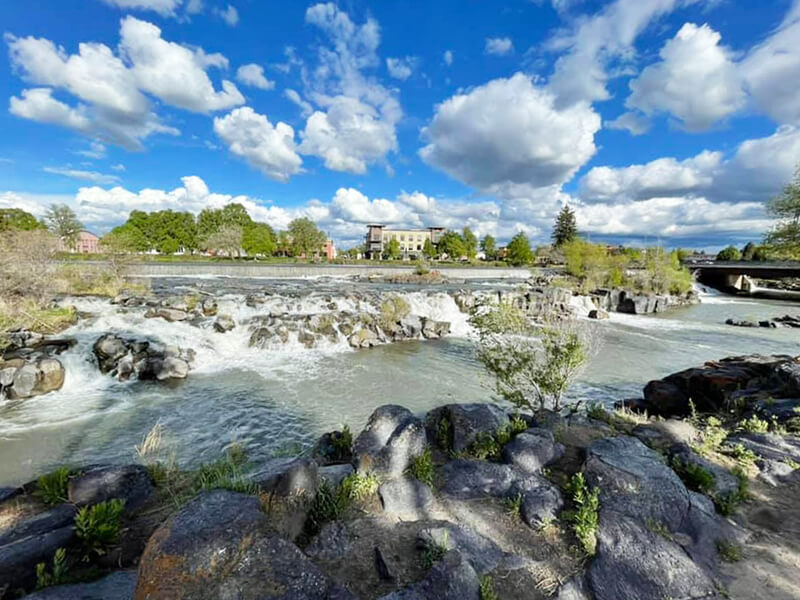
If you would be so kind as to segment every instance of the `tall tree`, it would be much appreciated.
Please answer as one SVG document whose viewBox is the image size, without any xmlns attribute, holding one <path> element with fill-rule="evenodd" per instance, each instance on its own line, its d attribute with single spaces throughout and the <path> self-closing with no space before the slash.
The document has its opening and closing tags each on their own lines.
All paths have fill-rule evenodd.
<svg viewBox="0 0 800 600">
<path fill-rule="evenodd" d="M 46 227 L 31 214 L 19 208 L 5 208 L 0 210 L 0 231 L 30 231 Z"/>
<path fill-rule="evenodd" d="M 244 207 L 238 203 L 231 203 L 221 209 L 221 217 L 222 225 L 231 225 L 244 228 L 251 224 L 252 220 Z"/>
<path fill-rule="evenodd" d="M 476 258 L 478 247 L 478 240 L 474 233 L 468 227 L 464 227 L 462 234 L 462 237 L 465 253 L 470 260 Z"/>
<path fill-rule="evenodd" d="M 559 247 L 568 242 L 576 238 L 578 234 L 575 215 L 571 208 L 565 204 L 557 217 L 552 235 L 553 245 Z"/>
<path fill-rule="evenodd" d="M 737 261 L 741 260 L 742 256 L 741 252 L 735 247 L 731 245 L 721 250 L 717 255 L 716 260 L 721 261 Z"/>
<path fill-rule="evenodd" d="M 481 250 L 483 251 L 487 260 L 494 260 L 497 252 L 496 241 L 494 237 L 487 233 L 481 240 L 480 245 Z"/>
<path fill-rule="evenodd" d="M 507 258 L 510 264 L 517 266 L 528 264 L 533 260 L 533 255 L 528 238 L 523 232 L 518 232 L 512 239 L 508 245 L 507 250 L 508 251 Z"/>
<path fill-rule="evenodd" d="M 398 240 L 393 238 L 386 244 L 384 251 L 385 256 L 393 261 L 402 257 L 402 249 Z"/>
<path fill-rule="evenodd" d="M 304 217 L 293 220 L 289 225 L 288 232 L 292 240 L 292 251 L 295 256 L 305 255 L 305 257 L 310 258 L 315 254 L 321 251 L 327 239 L 326 234 L 318 229 L 314 222 L 309 219 Z"/>
<path fill-rule="evenodd" d="M 462 238 L 456 231 L 447 231 L 442 236 L 438 244 L 439 255 L 446 254 L 450 260 L 457 260 L 466 254 L 465 246 Z"/>
<path fill-rule="evenodd" d="M 290 235 L 288 231 L 279 231 L 277 237 L 277 253 L 282 256 L 286 257 L 291 255 L 292 249 L 292 240 Z"/>
<path fill-rule="evenodd" d="M 210 236 L 206 242 L 208 249 L 218 253 L 224 254 L 230 257 L 240 257 L 241 253 L 243 237 L 243 232 L 242 228 L 234 225 L 224 225 L 215 233 Z"/>
<path fill-rule="evenodd" d="M 45 222 L 52 233 L 64 243 L 69 248 L 74 248 L 81 230 L 83 226 L 72 209 L 65 204 L 51 204 L 44 217 Z"/>
<path fill-rule="evenodd" d="M 267 223 L 252 223 L 244 228 L 242 247 L 249 256 L 254 256 L 258 255 L 267 256 L 272 255 L 275 251 L 276 247 L 275 232 Z"/>
<path fill-rule="evenodd" d="M 779 220 L 778 224 L 765 235 L 765 243 L 771 252 L 780 258 L 800 259 L 800 166 L 794 179 L 785 187 L 780 195 L 770 200 L 767 205 L 767 213 Z"/>
</svg>

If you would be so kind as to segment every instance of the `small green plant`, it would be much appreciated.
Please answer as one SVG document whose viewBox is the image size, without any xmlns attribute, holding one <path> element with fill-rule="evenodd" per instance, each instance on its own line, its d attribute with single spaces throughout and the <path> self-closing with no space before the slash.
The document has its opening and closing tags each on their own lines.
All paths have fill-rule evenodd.
<svg viewBox="0 0 800 600">
<path fill-rule="evenodd" d="M 587 416 L 592 419 L 612 424 L 612 420 L 611 416 L 602 404 L 598 402 L 593 402 L 588 405 L 587 410 Z"/>
<path fill-rule="evenodd" d="M 709 416 L 706 421 L 701 433 L 701 443 L 692 447 L 700 454 L 705 455 L 718 451 L 728 434 L 726 430 L 722 427 L 721 421 L 715 417 Z"/>
<path fill-rule="evenodd" d="M 751 433 L 764 434 L 769 432 L 769 422 L 760 418 L 755 414 L 750 417 L 741 421 L 738 426 L 739 430 Z"/>
<path fill-rule="evenodd" d="M 725 540 L 718 540 L 716 544 L 717 551 L 721 559 L 727 562 L 734 563 L 740 561 L 742 557 L 741 547 L 737 544 L 733 542 Z"/>
<path fill-rule="evenodd" d="M 480 600 L 499 600 L 499 596 L 497 594 L 494 589 L 492 578 L 488 575 L 480 576 L 479 592 L 479 596 Z"/>
<path fill-rule="evenodd" d="M 62 584 L 67 583 L 67 574 L 69 570 L 66 549 L 62 548 L 58 548 L 54 555 L 52 563 L 52 571 L 48 571 L 46 563 L 39 563 L 36 567 L 36 589 L 39 590 L 49 587 Z"/>
<path fill-rule="evenodd" d="M 451 435 L 452 425 L 449 416 L 445 414 L 439 420 L 437 425 L 436 438 L 437 444 L 440 449 L 447 451 L 451 450 Z"/>
<path fill-rule="evenodd" d="M 656 520 L 651 518 L 647 518 L 646 523 L 647 528 L 651 531 L 670 541 L 674 541 L 674 536 L 665 523 Z"/>
<path fill-rule="evenodd" d="M 524 432 L 529 428 L 529 424 L 519 413 L 515 413 L 510 419 L 509 425 L 512 437 Z"/>
<path fill-rule="evenodd" d="M 433 482 L 434 468 L 432 458 L 432 454 L 429 448 L 426 448 L 422 454 L 413 458 L 409 470 L 413 477 L 432 488 L 433 486 Z"/>
<path fill-rule="evenodd" d="M 689 415 L 688 419 L 690 423 L 696 426 L 700 426 L 700 419 L 697 411 L 696 406 L 692 398 L 689 398 L 688 402 L 689 408 Z"/>
<path fill-rule="evenodd" d="M 575 510 L 566 512 L 565 517 L 572 525 L 573 530 L 585 553 L 590 556 L 594 555 L 596 551 L 596 532 L 598 524 L 599 496 L 599 488 L 595 487 L 590 490 L 582 472 L 577 472 L 571 479 L 566 490 L 571 494 Z"/>
<path fill-rule="evenodd" d="M 515 496 L 506 499 L 505 502 L 508 513 L 512 518 L 519 518 L 521 514 L 521 510 L 524 496 L 521 492 Z"/>
<path fill-rule="evenodd" d="M 380 485 L 380 480 L 377 475 L 370 473 L 363 474 L 355 472 L 345 478 L 340 485 L 340 491 L 351 501 L 359 502 L 363 501 L 376 493 Z"/>
<path fill-rule="evenodd" d="M 793 470 L 797 470 L 800 469 L 800 463 L 799 463 L 791 458 L 787 457 L 786 459 L 785 457 L 783 462 Z"/>
<path fill-rule="evenodd" d="M 468 454 L 479 460 L 485 460 L 490 459 L 495 460 L 499 460 L 501 456 L 502 448 L 493 434 L 483 433 L 478 436 L 469 449 Z"/>
<path fill-rule="evenodd" d="M 243 468 L 247 462 L 247 453 L 245 448 L 238 443 L 234 443 L 227 450 L 224 457 L 214 462 L 203 465 L 192 475 L 192 486 L 194 494 L 205 490 L 222 489 L 255 496 L 259 491 L 258 486 L 243 475 Z"/>
<path fill-rule="evenodd" d="M 753 451 L 740 443 L 726 449 L 726 453 L 732 457 L 741 465 L 748 468 L 754 465 L 758 459 L 758 455 Z"/>
<path fill-rule="evenodd" d="M 91 506 L 82 507 L 76 516 L 75 523 L 76 535 L 80 539 L 85 552 L 84 560 L 88 561 L 91 554 L 104 555 L 108 549 L 117 543 L 120 537 L 121 519 L 125 504 L 124 500 L 114 499 Z"/>
<path fill-rule="evenodd" d="M 448 551 L 448 532 L 445 530 L 442 542 L 441 543 L 431 540 L 427 542 L 423 551 L 422 562 L 424 568 L 429 569 L 438 562 L 442 560 Z"/>
<path fill-rule="evenodd" d="M 305 533 L 309 537 L 317 534 L 325 523 L 337 519 L 347 508 L 350 504 L 350 499 L 341 492 L 341 488 L 332 488 L 327 482 L 323 480 L 321 485 L 318 489 L 311 504 L 305 525 Z"/>
<path fill-rule="evenodd" d="M 672 468 L 689 488 L 696 491 L 708 494 L 713 490 L 715 482 L 715 478 L 713 474 L 701 465 L 680 458 L 675 456 L 672 461 Z"/>
<path fill-rule="evenodd" d="M 52 505 L 63 503 L 68 501 L 68 486 L 70 474 L 70 470 L 66 467 L 62 467 L 46 475 L 41 476 L 37 481 L 37 485 L 35 495 L 42 500 L 45 504 Z"/>
<path fill-rule="evenodd" d="M 335 432 L 331 437 L 331 442 L 338 456 L 350 456 L 352 452 L 353 440 L 353 436 L 349 426 L 345 424 L 341 432 Z"/>
<path fill-rule="evenodd" d="M 731 472 L 738 478 L 738 486 L 736 490 L 718 496 L 714 498 L 715 504 L 720 513 L 726 516 L 730 515 L 734 513 L 739 504 L 748 500 L 750 496 L 749 487 L 749 480 L 746 474 L 742 468 L 737 466 Z"/>
</svg>

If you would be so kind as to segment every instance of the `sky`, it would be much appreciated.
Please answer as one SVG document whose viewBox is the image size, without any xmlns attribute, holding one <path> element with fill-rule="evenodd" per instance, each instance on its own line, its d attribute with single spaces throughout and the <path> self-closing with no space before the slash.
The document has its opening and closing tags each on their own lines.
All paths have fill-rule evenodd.
<svg viewBox="0 0 800 600">
<path fill-rule="evenodd" d="M 343 0 L 325 3 L 259 0 L 8 0 L 0 4 L 3 59 L 0 65 L 0 163 L 0 207 L 19 207 L 41 216 L 51 202 L 70 204 L 88 229 L 101 234 L 125 220 L 130 210 L 200 210 L 240 201 L 254 219 L 281 229 L 296 217 L 310 217 L 344 248 L 361 242 L 367 222 L 409 227 L 441 226 L 493 235 L 503 243 L 520 230 L 537 243 L 548 242 L 555 216 L 565 203 L 575 210 L 580 231 L 594 241 L 711 249 L 758 239 L 771 225 L 764 203 L 792 179 L 800 161 L 800 0 L 434 0 Z"/>
</svg>

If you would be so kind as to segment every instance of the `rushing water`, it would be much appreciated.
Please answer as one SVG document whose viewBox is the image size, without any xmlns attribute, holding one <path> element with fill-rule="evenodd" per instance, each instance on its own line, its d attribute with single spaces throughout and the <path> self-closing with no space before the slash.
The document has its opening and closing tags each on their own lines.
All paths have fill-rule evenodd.
<svg viewBox="0 0 800 600">
<path fill-rule="evenodd" d="M 487 400 L 491 395 L 486 378 L 473 357 L 469 325 L 445 287 L 434 292 L 394 286 L 410 303 L 413 313 L 452 323 L 452 335 L 437 341 L 408 341 L 355 352 L 343 341 L 309 350 L 295 342 L 265 350 L 248 347 L 249 332 L 244 325 L 225 335 L 191 325 L 144 318 L 142 308 L 125 311 L 102 300 L 75 300 L 78 308 L 94 316 L 64 333 L 78 338 L 78 345 L 61 356 L 67 371 L 64 389 L 38 398 L 0 404 L 0 485 L 18 484 L 56 465 L 134 461 L 134 447 L 157 422 L 165 428 L 167 448 L 185 466 L 216 458 L 225 446 L 235 441 L 246 445 L 252 457 L 266 457 L 296 444 L 309 444 L 321 433 L 348 423 L 357 432 L 377 405 L 396 402 L 419 412 L 442 403 Z M 799 312 L 796 304 L 704 294 L 699 305 L 656 316 L 612 315 L 609 321 L 592 322 L 601 345 L 570 396 L 608 402 L 639 395 L 645 382 L 711 359 L 746 353 L 800 353 L 800 331 L 789 329 L 742 329 L 724 325 L 725 318 L 761 319 Z M 366 289 L 379 292 L 387 287 L 343 281 L 271 280 L 156 279 L 155 292 L 182 293 L 197 286 L 219 294 L 219 312 L 232 314 L 237 322 L 278 309 L 303 314 L 328 311 L 332 301 L 341 310 L 354 309 L 351 292 Z M 172 384 L 149 382 L 119 382 L 100 374 L 91 358 L 91 344 L 106 331 L 154 338 L 197 351 L 196 365 L 187 380 Z M 242 302 L 246 293 L 269 291 L 266 303 L 253 308 Z M 484 291 L 513 284 L 478 282 L 470 286 Z"/>
</svg>

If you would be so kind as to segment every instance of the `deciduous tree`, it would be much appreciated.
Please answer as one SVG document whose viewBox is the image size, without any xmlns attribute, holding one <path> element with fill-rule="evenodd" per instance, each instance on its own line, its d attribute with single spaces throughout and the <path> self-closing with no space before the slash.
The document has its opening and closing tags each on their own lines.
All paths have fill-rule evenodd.
<svg viewBox="0 0 800 600">
<path fill-rule="evenodd" d="M 44 217 L 45 222 L 52 233 L 59 239 L 69 248 L 74 248 L 81 230 L 83 226 L 72 209 L 65 204 L 51 204 Z"/>
<path fill-rule="evenodd" d="M 522 266 L 530 263 L 533 259 L 533 255 L 528 238 L 523 232 L 518 232 L 512 239 L 508 245 L 507 250 L 507 259 L 509 263 L 515 266 Z"/>
<path fill-rule="evenodd" d="M 316 253 L 320 252 L 326 241 L 327 237 L 324 232 L 320 231 L 314 222 L 307 218 L 299 218 L 294 220 L 289 224 L 288 233 L 292 240 L 292 251 L 295 256 L 305 255 L 307 258 L 311 258 Z"/>
</svg>

